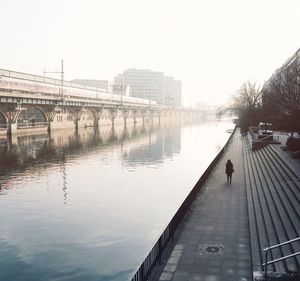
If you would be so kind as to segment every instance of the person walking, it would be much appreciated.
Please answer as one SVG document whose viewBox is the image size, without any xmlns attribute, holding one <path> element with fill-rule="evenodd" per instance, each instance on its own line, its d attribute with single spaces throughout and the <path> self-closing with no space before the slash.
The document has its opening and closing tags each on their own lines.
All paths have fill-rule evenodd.
<svg viewBox="0 0 300 281">
<path fill-rule="evenodd" d="M 227 175 L 227 183 L 230 183 L 231 185 L 232 177 L 232 173 L 234 172 L 233 165 L 233 164 L 230 159 L 229 159 L 226 164 L 226 168 L 225 172 Z"/>
</svg>

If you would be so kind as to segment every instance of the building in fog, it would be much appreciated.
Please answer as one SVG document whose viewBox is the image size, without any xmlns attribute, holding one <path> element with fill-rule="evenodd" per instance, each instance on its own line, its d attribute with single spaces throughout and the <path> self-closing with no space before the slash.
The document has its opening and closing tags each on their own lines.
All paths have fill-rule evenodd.
<svg viewBox="0 0 300 281">
<path fill-rule="evenodd" d="M 98 88 L 102 89 L 106 91 L 108 91 L 108 80 L 103 80 L 85 79 L 75 79 L 70 81 L 73 83 L 77 83 L 85 86 L 89 86 Z"/>
<path fill-rule="evenodd" d="M 181 107 L 182 105 L 182 84 L 180 80 L 174 80 L 175 87 L 174 88 L 174 103 L 175 107 Z"/>
<path fill-rule="evenodd" d="M 114 92 L 116 94 L 120 94 L 120 87 L 127 89 L 129 96 L 142 98 L 157 101 L 157 103 L 174 107 L 181 107 L 181 81 L 175 80 L 173 77 L 165 76 L 163 72 L 152 71 L 145 69 L 137 69 L 131 68 L 126 70 L 121 74 L 114 78 L 114 85 L 115 83 Z"/>
<path fill-rule="evenodd" d="M 172 106 L 179 107 L 181 106 L 181 81 L 177 80 L 176 81 L 173 77 L 165 76 L 164 79 L 164 104 L 168 106 Z"/>
</svg>

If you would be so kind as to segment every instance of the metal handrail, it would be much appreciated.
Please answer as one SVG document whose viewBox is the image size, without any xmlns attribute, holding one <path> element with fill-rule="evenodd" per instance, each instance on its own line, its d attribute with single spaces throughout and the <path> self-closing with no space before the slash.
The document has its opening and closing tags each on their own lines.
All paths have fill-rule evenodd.
<svg viewBox="0 0 300 281">
<path fill-rule="evenodd" d="M 277 143 L 278 141 L 279 143 L 279 136 L 276 136 L 272 135 L 272 141 L 270 141 L 267 139 L 271 137 L 270 136 L 266 136 L 260 139 L 254 140 L 252 140 L 251 147 L 252 145 L 252 150 L 256 149 L 255 148 L 255 146 L 260 145 L 258 144 L 265 145 L 271 143 L 272 143 L 276 142 L 275 140 L 275 136 L 277 139 Z"/>
<path fill-rule="evenodd" d="M 266 136 L 255 141 L 254 140 L 255 143 L 264 142 L 265 140 L 269 140 L 267 139 L 271 137 L 270 136 L 272 136 L 273 139 L 276 138 L 279 140 L 279 136 L 277 135 L 270 135 L 268 136 Z"/>
<path fill-rule="evenodd" d="M 267 276 L 267 267 L 269 264 L 273 264 L 280 261 L 285 260 L 292 257 L 299 255 L 300 255 L 300 251 L 286 256 L 269 261 L 268 260 L 268 254 L 270 250 L 295 242 L 300 240 L 300 237 L 296 238 L 295 238 L 288 241 L 283 242 L 279 244 L 274 245 L 263 249 L 263 252 L 265 252 L 265 261 L 262 265 L 264 268 L 264 275 Z"/>
</svg>

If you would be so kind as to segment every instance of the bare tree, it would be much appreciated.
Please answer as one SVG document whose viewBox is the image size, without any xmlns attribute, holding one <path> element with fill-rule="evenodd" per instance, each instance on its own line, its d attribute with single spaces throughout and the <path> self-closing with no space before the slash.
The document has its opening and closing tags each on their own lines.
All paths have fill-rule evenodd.
<svg viewBox="0 0 300 281">
<path fill-rule="evenodd" d="M 233 108 L 234 108 L 238 111 L 247 109 L 252 111 L 257 109 L 257 108 L 261 106 L 261 92 L 260 87 L 256 87 L 256 83 L 251 83 L 249 80 L 247 83 L 243 83 L 236 96 L 233 97 Z"/>
<path fill-rule="evenodd" d="M 300 55 L 299 50 L 290 60 L 274 73 L 270 79 L 266 83 L 263 89 L 263 105 L 264 111 L 268 113 L 273 119 L 282 120 L 286 128 L 291 130 L 292 134 L 294 130 L 299 130 L 299 126 L 297 121 L 300 117 Z"/>
<path fill-rule="evenodd" d="M 259 119 L 262 99 L 261 88 L 255 84 L 257 83 L 253 83 L 249 81 L 243 84 L 238 91 L 237 95 L 233 96 L 231 106 L 227 109 L 235 113 L 239 116 L 239 121 L 242 131 L 246 131 L 250 125 L 256 125 Z"/>
</svg>

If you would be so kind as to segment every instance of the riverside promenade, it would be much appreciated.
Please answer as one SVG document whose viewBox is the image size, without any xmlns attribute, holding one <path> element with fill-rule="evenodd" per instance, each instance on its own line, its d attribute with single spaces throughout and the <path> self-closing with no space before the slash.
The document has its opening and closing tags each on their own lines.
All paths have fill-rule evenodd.
<svg viewBox="0 0 300 281">
<path fill-rule="evenodd" d="M 253 275 L 260 276 L 262 259 L 261 250 L 266 247 L 298 237 L 300 232 L 299 173 L 288 166 L 276 150 L 271 148 L 264 148 L 257 152 L 251 151 L 246 137 L 241 135 L 239 129 L 237 129 L 227 149 L 203 186 L 193 204 L 176 231 L 173 242 L 169 244 L 159 264 L 155 269 L 150 280 L 193 281 L 249 281 L 254 279 Z M 275 266 L 269 266 L 270 270 L 280 272 L 299 271 L 299 259 L 293 258 L 286 262 L 282 262 Z M 232 184 L 226 183 L 225 164 L 229 158 L 233 162 L 235 171 L 232 180 Z M 276 258 L 300 249 L 300 243 L 273 254 L 271 252 L 271 258 Z M 286 179 L 279 176 L 275 170 L 276 167 L 282 171 L 287 171 Z"/>
</svg>

